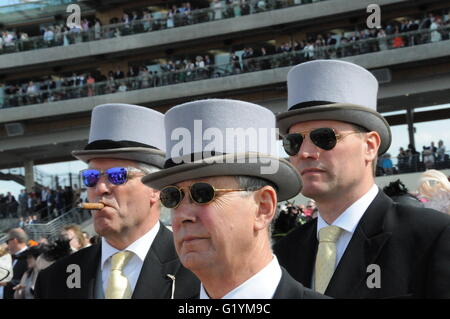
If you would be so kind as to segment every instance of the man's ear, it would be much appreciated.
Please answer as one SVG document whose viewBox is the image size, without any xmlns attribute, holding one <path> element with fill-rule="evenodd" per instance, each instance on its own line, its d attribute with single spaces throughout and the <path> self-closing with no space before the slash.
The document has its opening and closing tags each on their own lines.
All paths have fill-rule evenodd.
<svg viewBox="0 0 450 319">
<path fill-rule="evenodd" d="M 366 151 L 365 153 L 367 162 L 371 162 L 377 158 L 378 154 L 378 150 L 380 146 L 381 142 L 381 140 L 380 136 L 377 132 L 373 131 L 366 133 L 366 137 L 365 142 L 366 140 Z"/>
<path fill-rule="evenodd" d="M 271 222 L 274 217 L 276 211 L 277 203 L 277 195 L 275 190 L 270 186 L 265 186 L 255 192 L 254 197 L 255 195 L 255 200 L 257 205 L 257 209 L 255 219 L 255 230 L 261 230 L 266 229 Z"/>
<path fill-rule="evenodd" d="M 150 200 L 151 206 L 159 202 L 160 198 L 160 191 L 152 188 L 150 188 Z"/>
</svg>

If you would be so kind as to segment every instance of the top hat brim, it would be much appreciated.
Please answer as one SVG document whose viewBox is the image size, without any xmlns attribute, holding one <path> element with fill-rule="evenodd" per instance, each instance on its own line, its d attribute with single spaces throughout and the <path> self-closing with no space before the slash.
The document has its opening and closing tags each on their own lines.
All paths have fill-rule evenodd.
<svg viewBox="0 0 450 319">
<path fill-rule="evenodd" d="M 220 176 L 248 176 L 255 177 L 267 180 L 273 183 L 277 188 L 278 201 L 283 201 L 298 195 L 301 190 L 302 186 L 300 177 L 296 169 L 286 160 L 267 155 L 263 155 L 256 153 L 241 153 L 239 154 L 229 154 L 214 156 L 209 158 L 182 164 L 147 175 L 142 178 L 142 182 L 148 186 L 160 190 L 166 186 L 176 184 L 183 181 L 202 178 Z M 262 168 L 270 166 L 274 164 L 279 166 L 276 172 L 265 174 L 261 172 Z M 239 160 L 244 161 L 239 164 Z"/>
<path fill-rule="evenodd" d="M 390 148 L 392 137 L 389 125 L 383 116 L 377 112 L 366 107 L 352 104 L 335 103 L 333 104 L 321 105 L 302 108 L 281 113 L 276 116 L 277 120 L 277 126 L 280 130 L 280 134 L 284 135 L 288 134 L 290 127 L 297 123 L 318 120 L 330 120 L 346 122 L 358 125 L 370 131 L 376 131 L 380 135 L 381 143 L 378 152 L 379 155 L 383 154 Z"/>
<path fill-rule="evenodd" d="M 77 150 L 72 152 L 72 155 L 76 158 L 86 163 L 88 163 L 91 159 L 102 158 L 118 159 L 134 161 L 143 163 L 158 167 L 163 169 L 165 153 L 161 150 L 142 147 L 128 147 L 126 148 L 103 149 L 99 150 Z"/>
</svg>

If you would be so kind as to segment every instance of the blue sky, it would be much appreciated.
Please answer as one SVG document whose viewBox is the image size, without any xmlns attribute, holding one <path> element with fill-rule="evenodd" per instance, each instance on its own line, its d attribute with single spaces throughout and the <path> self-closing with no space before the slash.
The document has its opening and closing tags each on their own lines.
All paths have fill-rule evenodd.
<svg viewBox="0 0 450 319">
<path fill-rule="evenodd" d="M 415 137 L 416 147 L 417 151 L 421 151 L 424 145 L 429 146 L 431 141 L 434 141 L 436 146 L 439 140 L 443 140 L 446 147 L 447 153 L 450 149 L 450 119 L 436 121 L 419 123 L 414 125 L 416 129 Z M 78 172 L 86 167 L 86 164 L 80 161 L 70 161 L 61 163 L 36 166 L 39 170 L 52 175 L 56 174 L 61 175 L 60 179 L 63 183 L 69 181 L 67 176 L 69 172 L 73 173 L 73 180 L 75 184 L 78 184 Z M 393 157 L 397 156 L 400 147 L 407 147 L 409 141 L 407 129 L 407 125 L 405 125 L 391 127 L 393 137 L 391 146 L 388 151 Z M 11 191 L 17 198 L 17 195 L 23 187 L 15 182 L 10 182 L 0 181 L 0 193 L 6 194 L 6 192 Z M 426 110 L 431 110 L 446 107 L 450 107 L 450 104 L 432 107 L 427 107 Z M 425 108 L 419 108 L 415 111 L 420 111 Z M 396 113 L 386 113 L 385 115 L 390 115 Z"/>
</svg>

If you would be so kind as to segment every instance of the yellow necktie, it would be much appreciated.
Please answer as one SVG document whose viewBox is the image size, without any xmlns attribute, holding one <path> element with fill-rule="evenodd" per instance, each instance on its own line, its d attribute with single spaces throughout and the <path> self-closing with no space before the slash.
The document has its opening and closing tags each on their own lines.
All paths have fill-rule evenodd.
<svg viewBox="0 0 450 319">
<path fill-rule="evenodd" d="M 315 266 L 315 290 L 320 293 L 324 293 L 334 272 L 336 261 L 336 242 L 340 235 L 342 231 L 342 229 L 336 226 L 330 226 L 322 228 L 319 232 L 319 243 Z"/>
<path fill-rule="evenodd" d="M 131 286 L 128 278 L 124 275 L 123 270 L 126 265 L 130 260 L 134 253 L 127 251 L 123 251 L 117 253 L 112 256 L 111 263 L 111 270 L 108 281 L 108 284 L 105 295 L 106 299 L 130 299 L 132 294 Z"/>
</svg>

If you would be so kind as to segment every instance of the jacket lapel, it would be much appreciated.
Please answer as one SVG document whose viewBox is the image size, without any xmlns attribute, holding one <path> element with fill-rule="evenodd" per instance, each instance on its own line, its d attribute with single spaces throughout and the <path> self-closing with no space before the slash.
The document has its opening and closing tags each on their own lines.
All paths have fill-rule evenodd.
<svg viewBox="0 0 450 319">
<path fill-rule="evenodd" d="M 171 298 L 171 292 L 173 283 L 171 278 L 167 274 L 171 275 L 176 274 L 180 266 L 174 247 L 172 234 L 162 223 L 159 230 L 159 231 L 153 242 L 151 247 L 146 257 L 136 285 L 132 298 L 135 299 L 162 299 Z"/>
<path fill-rule="evenodd" d="M 379 192 L 364 214 L 357 227 L 335 271 L 324 294 L 334 297 L 359 298 L 364 297 L 364 293 L 368 288 L 366 282 L 368 276 L 367 267 L 371 264 L 375 264 L 378 256 L 389 239 L 392 233 L 385 231 L 383 226 L 385 217 L 392 206 L 392 202 L 380 189 Z"/>
<path fill-rule="evenodd" d="M 273 299 L 294 299 L 301 298 L 301 295 L 302 291 L 298 288 L 302 286 L 294 280 L 287 272 L 283 267 L 281 267 L 282 273 L 282 275 L 280 281 L 274 294 Z"/>
<path fill-rule="evenodd" d="M 282 253 L 288 258 L 284 258 L 283 263 L 289 271 L 290 275 L 306 287 L 311 288 L 312 280 L 312 275 L 314 267 L 315 259 L 318 247 L 318 243 L 316 234 L 317 226 L 317 219 L 314 220 L 298 229 L 294 231 L 293 236 L 288 238 L 289 242 L 297 244 L 287 246 L 290 251 Z"/>
<path fill-rule="evenodd" d="M 75 293 L 79 293 L 79 296 L 74 298 L 79 298 L 96 299 L 95 286 L 97 278 L 97 274 L 98 268 L 100 264 L 101 248 L 101 244 L 99 244 L 86 248 L 86 253 L 83 257 L 83 260 L 78 264 L 84 266 L 81 270 L 81 285 L 80 289 L 70 289 Z M 101 278 L 98 279 L 101 281 Z"/>
<path fill-rule="evenodd" d="M 314 227 L 310 227 L 309 232 L 305 235 L 305 240 L 301 242 L 300 246 L 300 250 L 301 254 L 299 257 L 302 261 L 299 266 L 300 281 L 305 287 L 312 288 L 312 276 L 318 247 L 317 232 L 317 219 L 313 222 L 315 223 Z"/>
</svg>

